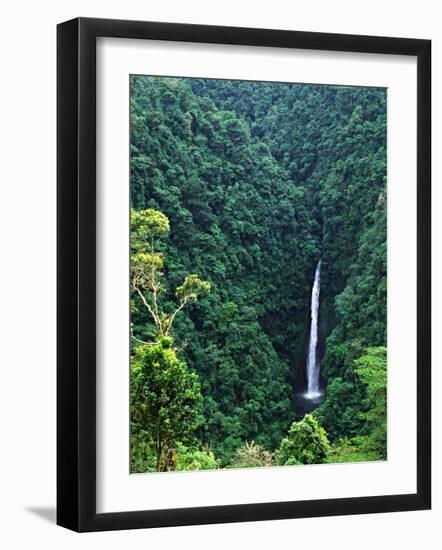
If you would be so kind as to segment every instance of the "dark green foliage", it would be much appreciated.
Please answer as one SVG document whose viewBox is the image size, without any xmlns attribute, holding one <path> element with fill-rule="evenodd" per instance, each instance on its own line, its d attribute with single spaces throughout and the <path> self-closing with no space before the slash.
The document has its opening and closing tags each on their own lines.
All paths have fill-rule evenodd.
<svg viewBox="0 0 442 550">
<path fill-rule="evenodd" d="M 359 378 L 355 375 L 355 360 L 363 354 L 368 346 L 386 346 L 386 303 L 387 281 L 386 267 L 387 257 L 386 234 L 386 203 L 384 194 L 380 194 L 376 207 L 372 214 L 373 224 L 361 235 L 357 257 L 351 268 L 346 287 L 335 299 L 336 325 L 327 341 L 326 354 L 322 361 L 323 373 L 329 381 L 326 400 L 316 412 L 318 418 L 334 439 L 345 436 L 349 437 L 366 432 L 361 414 L 365 409 L 365 389 Z"/>
<path fill-rule="evenodd" d="M 363 389 L 355 382 L 336 377 L 337 378 L 330 378 L 327 387 L 327 395 L 326 402 L 315 411 L 315 416 L 319 421 L 329 432 L 332 441 L 344 433 L 348 437 L 356 436 L 363 428 L 363 422 L 359 413 L 363 397 Z"/>
<path fill-rule="evenodd" d="M 326 432 L 312 415 L 306 414 L 301 421 L 293 423 L 286 437 L 282 440 L 278 455 L 278 464 L 282 465 L 315 464 L 325 462 L 329 449 L 329 443 Z"/>
<path fill-rule="evenodd" d="M 226 81 L 192 80 L 192 89 L 210 96 L 219 108 L 232 109 L 249 121 L 252 136 L 256 135 L 267 145 L 272 155 L 290 174 L 290 179 L 303 189 L 303 202 L 306 207 L 316 245 L 320 248 L 322 260 L 321 277 L 326 300 L 334 300 L 335 296 L 344 289 L 352 267 L 358 256 L 361 234 L 375 223 L 373 212 L 379 203 L 385 203 L 386 165 L 386 91 L 379 89 L 244 82 Z M 385 236 L 385 219 L 379 226 Z"/>
<path fill-rule="evenodd" d="M 195 96 L 187 81 L 133 77 L 132 82 L 132 156 L 132 204 L 137 209 L 150 207 L 160 210 L 169 218 L 171 227 L 170 237 L 165 249 L 168 291 L 165 301 L 173 299 L 172 292 L 187 272 L 195 272 L 212 282 L 212 293 L 185 317 L 176 318 L 175 331 L 178 341 L 189 342 L 184 351 L 189 363 L 201 376 L 206 421 L 200 437 L 219 453 L 223 462 L 228 462 L 236 448 L 248 439 L 275 448 L 292 421 L 290 359 L 302 352 L 311 268 L 319 252 L 311 235 L 310 220 L 303 203 L 303 189 L 293 184 L 287 186 L 288 174 L 273 158 L 267 146 L 251 138 L 247 123 L 232 112 L 219 111 L 211 102 Z M 136 329 L 143 326 L 141 315 L 134 314 L 135 335 L 143 336 Z M 278 354 L 278 349 L 285 349 L 285 354 Z M 287 319 L 298 320 L 289 324 Z"/>
<path fill-rule="evenodd" d="M 170 223 L 170 233 L 157 249 L 164 259 L 162 309 L 173 312 L 177 299 L 176 292 L 190 272 L 210 282 L 210 293 L 181 313 L 174 321 L 173 335 L 188 368 L 199 375 L 204 421 L 196 433 L 201 443 L 211 448 L 224 467 L 249 440 L 269 451 L 277 450 L 295 418 L 292 401 L 293 393 L 302 389 L 306 342 L 308 337 L 311 284 L 317 260 L 322 258 L 320 323 L 323 376 L 328 384 L 326 400 L 315 414 L 333 440 L 367 434 L 367 424 L 361 416 L 368 408 L 366 384 L 355 374 L 355 360 L 363 355 L 367 347 L 386 345 L 386 91 L 381 89 L 147 77 L 131 77 L 131 203 L 136 211 L 152 208 L 166 215 Z M 135 336 L 145 341 L 153 330 L 147 313 L 135 298 L 132 319 Z"/>
</svg>

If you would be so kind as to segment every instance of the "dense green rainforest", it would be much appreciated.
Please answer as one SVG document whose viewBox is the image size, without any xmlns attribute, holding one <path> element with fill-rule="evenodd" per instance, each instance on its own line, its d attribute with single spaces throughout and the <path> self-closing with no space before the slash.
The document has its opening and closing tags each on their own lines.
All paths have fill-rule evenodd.
<svg viewBox="0 0 442 550">
<path fill-rule="evenodd" d="M 133 241 L 142 237 L 147 218 L 137 217 L 137 212 L 163 213 L 155 242 L 158 274 L 161 278 L 161 309 L 167 313 L 192 286 L 181 288 L 187 275 L 196 274 L 211 287 L 197 290 L 174 319 L 173 329 L 161 339 L 139 293 L 132 293 L 133 358 L 132 399 L 132 472 L 167 468 L 154 461 L 157 440 L 150 429 L 164 404 L 148 412 L 142 401 L 167 389 L 160 375 L 149 383 L 143 371 L 147 364 L 173 365 L 170 379 L 182 380 L 188 394 L 197 395 L 192 405 L 184 396 L 181 409 L 195 407 L 193 418 L 171 416 L 167 421 L 175 426 L 175 435 L 164 436 L 169 442 L 168 469 L 179 469 L 384 459 L 386 453 L 386 93 L 384 89 L 131 76 L 131 187 L 133 251 L 142 248 Z M 319 315 L 319 345 L 325 401 L 306 417 L 295 410 L 294 396 L 305 388 L 305 366 L 310 320 L 310 296 L 316 264 L 321 259 L 321 297 Z M 300 432 L 311 434 L 312 455 L 299 448 Z M 181 388 L 174 387 L 171 394 L 177 396 Z M 151 342 L 150 349 L 140 342 Z"/>
</svg>

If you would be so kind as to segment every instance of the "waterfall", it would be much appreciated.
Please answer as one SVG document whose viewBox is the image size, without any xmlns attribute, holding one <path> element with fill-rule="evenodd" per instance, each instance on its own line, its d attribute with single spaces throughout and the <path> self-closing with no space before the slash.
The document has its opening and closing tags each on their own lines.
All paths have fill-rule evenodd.
<svg viewBox="0 0 442 550">
<path fill-rule="evenodd" d="M 307 390 L 304 396 L 309 399 L 313 399 L 317 398 L 321 395 L 319 383 L 320 365 L 317 352 L 318 334 L 318 317 L 320 290 L 320 274 L 321 260 L 319 260 L 315 272 L 314 281 L 312 289 L 311 302 L 311 321 L 309 343 L 306 368 L 307 380 Z"/>
</svg>

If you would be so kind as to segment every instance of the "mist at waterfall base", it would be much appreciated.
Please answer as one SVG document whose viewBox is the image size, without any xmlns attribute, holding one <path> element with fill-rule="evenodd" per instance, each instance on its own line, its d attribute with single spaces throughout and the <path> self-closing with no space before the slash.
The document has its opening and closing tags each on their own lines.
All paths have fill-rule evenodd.
<svg viewBox="0 0 442 550">
<path fill-rule="evenodd" d="M 294 395 L 295 407 L 298 413 L 306 413 L 311 411 L 317 407 L 324 399 L 324 391 L 321 387 L 320 374 L 320 362 L 318 354 L 318 327 L 320 296 L 320 282 L 321 260 L 319 260 L 315 270 L 311 296 L 311 308 L 309 340 L 306 361 L 306 386 L 303 391 Z"/>
</svg>

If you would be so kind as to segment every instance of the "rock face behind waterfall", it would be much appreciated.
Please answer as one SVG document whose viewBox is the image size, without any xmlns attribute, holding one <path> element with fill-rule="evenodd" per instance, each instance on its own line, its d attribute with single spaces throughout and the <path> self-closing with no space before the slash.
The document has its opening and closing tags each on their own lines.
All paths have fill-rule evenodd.
<svg viewBox="0 0 442 550">
<path fill-rule="evenodd" d="M 304 398 L 312 400 L 319 398 L 321 396 L 320 385 L 320 364 L 318 356 L 318 318 L 320 299 L 320 276 L 321 262 L 319 259 L 315 272 L 311 298 L 311 320 L 309 342 L 306 367 L 307 388 Z"/>
</svg>

